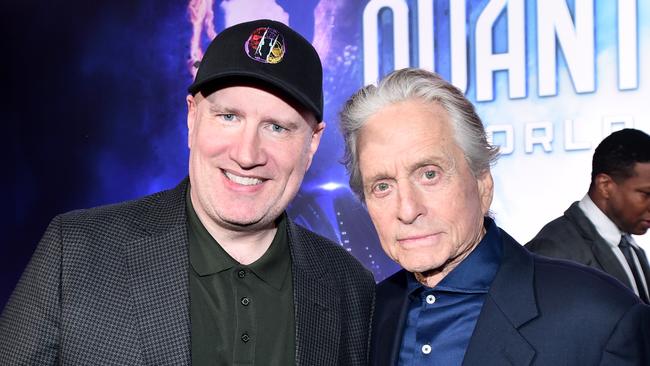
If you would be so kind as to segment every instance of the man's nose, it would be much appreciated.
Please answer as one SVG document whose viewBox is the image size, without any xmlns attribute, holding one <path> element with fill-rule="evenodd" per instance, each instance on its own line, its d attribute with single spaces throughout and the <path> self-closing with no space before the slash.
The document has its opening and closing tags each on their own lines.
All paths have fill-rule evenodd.
<svg viewBox="0 0 650 366">
<path fill-rule="evenodd" d="M 236 141 L 234 142 L 230 151 L 230 158 L 238 164 L 242 169 L 250 169 L 265 164 L 267 157 L 264 144 L 255 125 L 253 124 L 246 123 L 236 137 Z"/>
<path fill-rule="evenodd" d="M 397 214 L 400 221 L 405 224 L 412 224 L 417 218 L 425 213 L 425 205 L 422 203 L 421 198 L 416 189 L 409 183 L 403 183 L 398 188 L 398 205 Z"/>
</svg>

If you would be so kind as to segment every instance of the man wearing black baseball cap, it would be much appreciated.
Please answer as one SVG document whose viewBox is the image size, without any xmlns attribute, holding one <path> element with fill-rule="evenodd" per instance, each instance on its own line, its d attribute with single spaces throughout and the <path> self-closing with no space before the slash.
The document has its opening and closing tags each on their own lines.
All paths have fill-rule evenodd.
<svg viewBox="0 0 650 366">
<path fill-rule="evenodd" d="M 371 274 L 341 247 L 293 223 L 284 211 L 296 193 L 317 149 L 324 129 L 321 61 L 311 44 L 284 24 L 264 19 L 235 25 L 221 32 L 208 47 L 187 97 L 188 113 L 189 177 L 173 189 L 134 201 L 60 215 L 53 220 L 0 319 L 0 364 L 87 364 L 136 365 L 140 364 L 249 365 L 366 365 L 374 282 Z"/>
</svg>

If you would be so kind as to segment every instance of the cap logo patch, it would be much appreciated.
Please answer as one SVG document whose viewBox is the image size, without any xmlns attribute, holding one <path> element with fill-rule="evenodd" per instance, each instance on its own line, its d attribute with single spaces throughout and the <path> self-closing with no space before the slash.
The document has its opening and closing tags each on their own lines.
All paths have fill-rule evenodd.
<svg viewBox="0 0 650 366">
<path fill-rule="evenodd" d="M 280 32 L 270 27 L 260 27 L 253 31 L 245 43 L 244 49 L 249 58 L 259 62 L 273 64 L 281 62 L 285 53 L 285 48 L 284 39 Z"/>
</svg>

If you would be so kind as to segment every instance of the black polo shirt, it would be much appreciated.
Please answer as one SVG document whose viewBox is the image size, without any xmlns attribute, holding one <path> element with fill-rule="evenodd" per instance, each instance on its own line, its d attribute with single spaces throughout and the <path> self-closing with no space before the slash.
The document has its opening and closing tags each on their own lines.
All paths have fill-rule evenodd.
<svg viewBox="0 0 650 366">
<path fill-rule="evenodd" d="M 192 365 L 290 365 L 295 363 L 295 336 L 290 252 L 287 237 L 287 221 L 285 213 L 278 220 L 276 234 L 269 248 L 263 256 L 250 265 L 241 265 L 228 254 L 222 248 L 206 230 L 193 209 L 188 190 L 186 202 L 188 217 L 189 252 L 190 262 L 189 274 Z"/>
</svg>

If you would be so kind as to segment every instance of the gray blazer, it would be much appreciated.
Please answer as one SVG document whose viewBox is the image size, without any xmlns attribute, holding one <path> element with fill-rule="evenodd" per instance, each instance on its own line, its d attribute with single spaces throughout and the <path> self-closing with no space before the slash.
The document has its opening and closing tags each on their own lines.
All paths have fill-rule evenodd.
<svg viewBox="0 0 650 366">
<path fill-rule="evenodd" d="M 174 189 L 154 194 L 138 200 L 97 208 L 75 211 L 58 216 L 50 224 L 0 318 L 0 365 L 190 365 L 190 330 L 188 276 L 188 241 L 184 198 L 187 187 L 186 180 Z M 292 259 L 296 336 L 296 365 L 365 365 L 367 361 L 371 317 L 374 299 L 374 281 L 372 275 L 340 246 L 291 222 L 288 231 Z"/>
<path fill-rule="evenodd" d="M 571 260 L 603 271 L 618 279 L 622 283 L 631 288 L 631 284 L 623 268 L 607 242 L 598 233 L 592 222 L 587 218 L 576 201 L 564 213 L 564 215 L 546 224 L 536 236 L 524 246 L 531 251 L 546 256 Z M 650 284 L 650 270 L 645 253 L 641 249 L 638 253 L 643 270 L 646 275 L 646 282 Z"/>
</svg>

